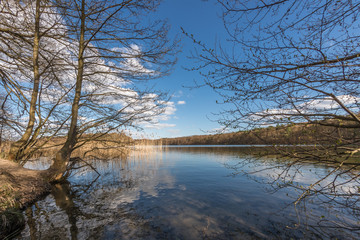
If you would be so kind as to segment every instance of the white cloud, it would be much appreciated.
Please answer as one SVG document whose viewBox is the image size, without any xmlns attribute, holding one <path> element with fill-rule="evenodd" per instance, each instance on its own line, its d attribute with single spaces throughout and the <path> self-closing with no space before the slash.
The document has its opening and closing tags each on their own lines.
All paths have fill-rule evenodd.
<svg viewBox="0 0 360 240">
<path fill-rule="evenodd" d="M 142 52 L 140 45 L 132 44 L 128 47 L 119 48 L 117 47 L 111 49 L 115 52 L 117 52 L 121 54 L 121 55 L 125 60 L 120 65 L 125 71 L 134 72 L 132 73 L 137 74 L 142 75 L 140 74 L 151 75 L 156 74 L 156 71 L 147 68 L 143 65 L 141 60 Z"/>
<path fill-rule="evenodd" d="M 176 112 L 176 103 L 172 102 L 159 101 L 159 96 L 155 94 L 149 94 L 143 95 L 133 89 L 130 75 L 137 77 L 153 76 L 157 74 L 156 70 L 151 69 L 151 65 L 143 61 L 144 55 L 140 46 L 135 44 L 125 47 L 112 49 L 114 56 L 121 57 L 122 60 L 104 60 L 101 53 L 94 44 L 89 43 L 84 53 L 86 57 L 82 90 L 82 101 L 89 103 L 81 109 L 79 120 L 83 123 L 100 118 L 98 109 L 109 107 L 121 111 L 133 119 L 134 123 L 146 128 L 153 128 L 160 129 L 176 126 L 162 121 L 168 121 Z M 44 88 L 42 89 L 41 98 L 44 108 L 50 109 L 55 104 L 59 104 L 56 110 L 69 114 L 73 91 L 76 80 L 76 54 L 79 44 L 75 41 L 71 42 L 67 37 L 56 39 L 44 36 L 42 40 L 43 55 L 47 57 L 57 56 L 51 61 L 63 67 L 50 74 L 44 74 L 42 78 Z M 34 24 L 28 19 L 32 19 L 35 8 L 34 2 L 28 5 L 24 9 L 18 4 L 8 4 L 0 0 L 0 9 L 9 6 L 8 12 L 12 13 L 0 17 L 0 26 L 15 25 L 17 30 L 24 34 L 28 33 L 28 25 Z M 23 94 L 28 98 L 32 95 L 26 90 L 32 86 L 31 82 L 33 74 L 26 66 L 19 69 L 21 62 L 16 57 L 11 58 L 5 54 L 8 45 L 0 41 L 0 48 L 4 49 L 0 55 L 0 67 L 6 68 L 24 88 Z M 43 13 L 45 21 L 41 22 L 44 28 L 51 28 L 51 33 L 61 36 L 66 34 L 67 30 L 61 17 L 55 10 L 49 9 L 49 12 Z M 32 48 L 25 45 L 18 50 L 15 43 L 9 43 L 11 49 L 20 51 L 24 56 L 32 57 Z M 56 82 L 51 74 L 56 74 Z M 179 101 L 178 104 L 185 104 L 185 101 Z M 165 110 L 160 114 L 160 110 Z M 51 117 L 49 121 L 55 119 Z M 181 91 L 177 92 L 182 95 Z"/>
<path fill-rule="evenodd" d="M 149 129 L 157 129 L 157 130 L 165 128 L 169 128 L 176 127 L 176 124 L 164 123 L 147 123 L 142 127 Z"/>
<path fill-rule="evenodd" d="M 298 106 L 302 109 L 311 110 L 330 110 L 337 109 L 340 107 L 338 103 L 336 101 L 329 97 L 329 98 L 318 99 L 307 102 L 300 105 Z M 340 95 L 335 97 L 341 101 L 344 105 L 349 106 L 356 104 L 359 104 L 360 100 L 360 98 L 358 97 L 353 96 L 349 95 Z"/>
<path fill-rule="evenodd" d="M 143 113 L 144 118 L 136 122 L 136 126 L 137 125 L 143 128 L 150 129 L 157 129 L 157 130 L 165 128 L 171 128 L 176 126 L 177 125 L 164 122 L 170 120 L 177 110 L 174 102 L 158 101 L 153 102 L 149 101 L 145 102 L 147 103 L 142 103 L 142 106 L 147 105 L 149 110 Z M 162 105 L 163 109 L 155 107 L 158 104 Z M 162 113 L 158 114 L 157 111 L 158 111 L 162 109 Z M 137 109 L 133 109 L 134 112 Z"/>
<path fill-rule="evenodd" d="M 343 108 L 333 98 L 327 97 L 326 98 L 316 99 L 297 105 L 296 108 L 290 109 L 268 109 L 254 114 L 250 116 L 250 120 L 258 121 L 262 119 L 267 119 L 278 120 L 284 118 L 284 117 L 295 116 L 310 114 L 315 114 L 320 112 L 325 114 L 326 113 L 332 113 L 337 112 L 337 114 L 342 114 L 338 111 L 343 111 Z M 339 95 L 335 97 L 345 106 L 350 109 L 358 108 L 360 103 L 360 98 L 355 96 L 347 95 Z"/>
<path fill-rule="evenodd" d="M 170 116 L 174 115 L 177 109 L 176 108 L 174 102 L 167 102 L 166 105 L 164 113 L 159 116 L 159 120 L 161 120 L 165 121 L 170 119 Z"/>
<path fill-rule="evenodd" d="M 178 101 L 177 104 L 179 105 L 183 105 L 187 103 L 184 101 Z"/>
<path fill-rule="evenodd" d="M 226 133 L 228 133 L 232 131 L 232 130 L 225 127 L 217 127 L 219 128 L 214 128 L 208 131 L 210 134 Z"/>
</svg>

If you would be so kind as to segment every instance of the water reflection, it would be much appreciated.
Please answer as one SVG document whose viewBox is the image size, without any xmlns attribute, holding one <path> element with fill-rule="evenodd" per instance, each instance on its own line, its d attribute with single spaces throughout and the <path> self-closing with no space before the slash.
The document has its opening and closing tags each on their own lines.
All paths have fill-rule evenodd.
<svg viewBox="0 0 360 240">
<path fill-rule="evenodd" d="M 56 206 L 58 206 L 61 210 L 65 212 L 68 217 L 68 222 L 70 226 L 70 233 L 71 239 L 75 240 L 79 238 L 77 238 L 78 233 L 78 229 L 76 224 L 77 222 L 76 216 L 80 213 L 78 209 L 74 203 L 73 198 L 74 197 L 71 193 L 71 191 L 69 183 L 62 183 L 64 184 L 59 184 L 53 185 L 52 192 L 53 198 L 54 196 Z"/>
<path fill-rule="evenodd" d="M 43 201 L 40 201 L 32 206 L 33 207 L 25 209 L 25 215 L 27 219 L 27 227 L 26 231 L 28 235 L 22 237 L 26 237 L 30 239 L 45 239 L 49 238 L 56 239 L 60 239 L 67 236 L 70 239 L 78 239 L 77 217 L 80 213 L 77 206 L 74 203 L 73 198 L 74 196 L 71 192 L 70 183 L 64 183 L 53 185 L 51 190 L 52 196 L 47 198 Z"/>
<path fill-rule="evenodd" d="M 68 183 L 54 186 L 50 195 L 26 210 L 27 226 L 18 238 L 29 239 L 275 239 L 304 238 L 308 239 L 329 238 L 339 238 L 356 239 L 360 232 L 328 228 L 328 222 L 340 217 L 346 222 L 356 223 L 353 215 L 330 208 L 322 204 L 315 198 L 294 210 L 291 204 L 298 193 L 295 189 L 282 188 L 270 193 L 264 180 L 271 180 L 271 172 L 262 173 L 255 171 L 260 166 L 265 167 L 275 163 L 269 159 L 249 162 L 250 154 L 243 149 L 232 147 L 172 147 L 161 149 L 143 149 L 134 152 L 125 159 L 101 160 L 89 161 L 101 173 L 100 177 L 88 168 L 81 168 L 74 172 Z M 233 169 L 224 167 L 224 163 L 232 166 L 240 161 L 244 163 L 242 170 L 250 174 L 232 176 Z M 314 172 L 307 171 L 303 178 L 315 177 Z M 318 174 L 327 169 L 317 166 Z M 296 227 L 299 216 L 302 224 Z"/>
</svg>

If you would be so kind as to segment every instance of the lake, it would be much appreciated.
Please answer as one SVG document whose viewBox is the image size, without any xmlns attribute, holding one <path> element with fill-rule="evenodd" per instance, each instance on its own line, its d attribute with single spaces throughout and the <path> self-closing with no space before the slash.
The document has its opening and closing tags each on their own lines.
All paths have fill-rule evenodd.
<svg viewBox="0 0 360 240">
<path fill-rule="evenodd" d="M 86 167 L 74 170 L 68 183 L 55 185 L 50 194 L 24 211 L 26 219 L 26 227 L 17 238 L 22 239 L 292 239 L 360 239 L 359 214 L 341 206 L 343 199 L 337 199 L 339 206 L 335 205 L 324 195 L 310 197 L 295 207 L 293 203 L 301 193 L 299 189 L 290 185 L 283 186 L 274 180 L 283 163 L 270 158 L 257 158 L 243 152 L 244 147 L 228 146 L 166 146 L 162 147 L 145 147 L 131 152 L 129 156 L 118 159 L 89 161 L 101 175 Z M 309 164 L 298 167 L 298 171 L 289 171 L 289 175 L 294 175 L 293 183 L 306 186 L 331 171 L 331 167 Z M 47 167 L 49 163 L 45 158 L 27 165 L 30 168 L 42 169 Z M 350 183 L 346 184 L 349 189 L 359 187 Z"/>
</svg>

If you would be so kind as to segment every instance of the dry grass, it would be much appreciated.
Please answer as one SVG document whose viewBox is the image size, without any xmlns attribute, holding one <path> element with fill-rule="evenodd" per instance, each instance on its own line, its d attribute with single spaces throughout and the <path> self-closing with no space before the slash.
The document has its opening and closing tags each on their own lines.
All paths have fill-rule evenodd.
<svg viewBox="0 0 360 240">
<path fill-rule="evenodd" d="M 41 172 L 32 170 L 26 169 L 15 163 L 7 160 L 0 159 L 0 239 L 4 239 L 11 238 L 11 234 L 20 230 L 23 226 L 24 220 L 21 212 L 19 209 L 33 202 L 49 191 L 49 184 L 41 179 Z"/>
<path fill-rule="evenodd" d="M 11 236 L 18 230 L 22 229 L 24 223 L 24 219 L 20 210 L 18 210 L 19 205 L 16 199 L 18 198 L 16 190 L 13 185 L 14 183 L 8 179 L 14 178 L 10 174 L 6 172 L 2 172 L 0 175 L 0 239 L 11 239 Z"/>
<path fill-rule="evenodd" d="M 94 135 L 88 134 L 79 139 L 79 142 L 72 154 L 72 157 L 79 157 L 83 159 L 97 158 L 100 159 L 109 159 L 125 157 L 129 154 L 129 146 L 134 146 L 134 141 L 129 137 L 124 134 L 111 134 L 105 135 L 99 138 Z M 33 151 L 29 159 L 36 159 L 42 157 L 47 157 L 51 158 L 54 157 L 55 153 L 58 152 L 65 142 L 65 137 L 57 137 L 50 140 L 46 138 L 38 140 L 37 144 L 29 151 Z M 6 159 L 7 154 L 9 150 L 11 142 L 3 142 L 0 147 L 0 158 Z"/>
<path fill-rule="evenodd" d="M 72 157 L 78 157 L 84 159 L 84 160 L 89 159 L 110 159 L 123 158 L 129 155 L 130 149 L 134 142 L 130 141 L 126 141 L 115 139 L 116 140 L 106 139 L 97 139 L 99 140 L 86 142 L 85 144 L 78 148 L 73 151 Z"/>
<path fill-rule="evenodd" d="M 15 202 L 16 197 L 15 190 L 10 183 L 9 183 L 5 180 L 1 179 L 1 177 L 0 176 L 1 181 L 0 186 L 0 212 L 5 210 L 9 208 L 12 208 L 16 207 L 16 200 Z"/>
<path fill-rule="evenodd" d="M 7 141 L 2 141 L 0 147 L 0 158 L 5 159 L 7 158 L 7 155 L 9 151 L 11 142 Z"/>
</svg>

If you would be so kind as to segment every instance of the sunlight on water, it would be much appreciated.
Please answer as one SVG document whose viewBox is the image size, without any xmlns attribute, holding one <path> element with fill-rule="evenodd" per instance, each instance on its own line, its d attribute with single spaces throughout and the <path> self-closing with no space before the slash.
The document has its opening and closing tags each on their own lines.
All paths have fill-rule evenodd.
<svg viewBox="0 0 360 240">
<path fill-rule="evenodd" d="M 296 238 L 315 239 L 323 237 L 327 238 L 352 239 L 359 237 L 359 231 L 338 230 L 330 221 L 340 220 L 350 225 L 357 225 L 358 218 L 350 213 L 324 204 L 321 197 L 315 197 L 295 209 L 292 203 L 299 196 L 299 191 L 294 188 L 275 188 L 268 184 L 279 170 L 257 171 L 275 164 L 273 160 L 256 159 L 241 152 L 241 148 L 227 147 L 175 147 L 153 148 L 137 148 L 125 159 L 99 160 L 90 161 L 101 175 L 88 168 L 82 168 L 73 172 L 68 184 L 55 185 L 50 195 L 36 203 L 24 212 L 27 224 L 18 239 L 267 239 L 279 238 L 284 239 Z M 327 168 L 308 164 L 293 180 L 303 184 L 310 184 L 317 176 L 328 172 Z M 49 164 L 48 160 L 42 158 L 39 162 L 30 162 L 27 167 L 43 169 Z"/>
</svg>

